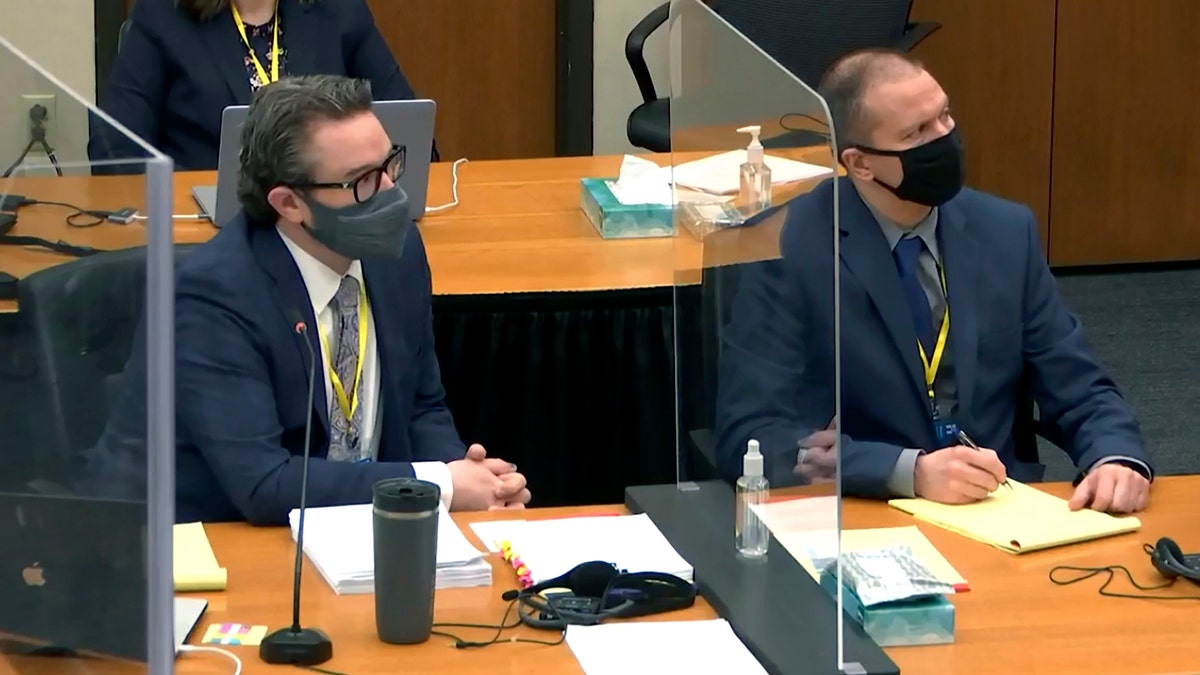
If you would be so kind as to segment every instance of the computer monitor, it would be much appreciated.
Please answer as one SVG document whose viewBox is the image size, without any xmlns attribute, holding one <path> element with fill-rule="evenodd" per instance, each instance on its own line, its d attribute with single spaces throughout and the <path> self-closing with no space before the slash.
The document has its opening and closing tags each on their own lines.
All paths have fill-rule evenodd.
<svg viewBox="0 0 1200 675">
<path fill-rule="evenodd" d="M 417 220 L 425 213 L 436 111 L 436 102 L 427 99 L 398 101 L 377 101 L 371 107 L 394 144 L 407 146 L 406 169 L 398 182 L 407 195 L 411 212 Z M 235 216 L 240 209 L 237 193 L 241 134 L 248 112 L 248 106 L 230 106 L 223 110 L 220 135 L 217 180 L 216 186 L 199 186 L 193 189 L 193 195 L 203 214 L 219 227 Z"/>
</svg>

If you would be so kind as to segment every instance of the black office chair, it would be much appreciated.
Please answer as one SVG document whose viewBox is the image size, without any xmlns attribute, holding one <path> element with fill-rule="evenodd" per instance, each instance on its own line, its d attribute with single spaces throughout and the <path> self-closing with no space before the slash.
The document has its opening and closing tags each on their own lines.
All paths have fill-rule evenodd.
<svg viewBox="0 0 1200 675">
<path fill-rule="evenodd" d="M 872 47 L 889 47 L 909 51 L 941 26 L 935 22 L 909 22 L 912 0 L 715 0 L 711 5 L 716 12 L 750 40 L 809 86 L 815 88 L 826 69 L 838 58 L 855 50 Z M 659 98 L 643 54 L 645 40 L 669 18 L 670 3 L 664 3 L 652 11 L 632 29 L 626 40 L 625 53 L 644 101 L 628 116 L 627 135 L 633 145 L 655 152 L 670 152 L 670 98 Z"/>
<path fill-rule="evenodd" d="M 23 331 L 29 336 L 37 370 L 35 390 L 29 398 L 32 413 L 42 417 L 36 438 L 38 461 L 33 471 L 40 479 L 66 480 L 79 465 L 85 451 L 97 441 L 105 426 L 120 377 L 129 359 L 134 335 L 143 317 L 146 276 L 144 246 L 93 255 L 39 271 L 18 282 L 19 316 Z M 193 245 L 176 245 L 176 264 L 192 251 Z"/>
</svg>

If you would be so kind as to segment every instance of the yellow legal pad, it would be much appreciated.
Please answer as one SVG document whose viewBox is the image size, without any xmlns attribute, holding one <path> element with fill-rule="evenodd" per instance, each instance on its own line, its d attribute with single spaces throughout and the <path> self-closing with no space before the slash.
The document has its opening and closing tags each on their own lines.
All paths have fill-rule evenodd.
<svg viewBox="0 0 1200 675">
<path fill-rule="evenodd" d="M 979 502 L 962 505 L 945 505 L 921 499 L 893 499 L 889 504 L 922 520 L 1012 553 L 1024 553 L 1136 531 L 1142 526 L 1136 516 L 1117 517 L 1091 510 L 1070 511 L 1067 501 L 1010 479 L 1011 490 L 1003 486 L 987 498 Z"/>
<path fill-rule="evenodd" d="M 173 565 L 174 587 L 177 592 L 225 590 L 227 582 L 227 570 L 219 566 L 202 523 L 175 524 L 173 528 Z"/>
</svg>

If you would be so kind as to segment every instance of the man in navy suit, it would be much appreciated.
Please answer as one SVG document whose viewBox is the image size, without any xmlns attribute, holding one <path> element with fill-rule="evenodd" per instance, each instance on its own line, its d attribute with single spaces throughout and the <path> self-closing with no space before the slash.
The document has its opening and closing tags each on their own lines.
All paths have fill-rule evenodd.
<svg viewBox="0 0 1200 675">
<path fill-rule="evenodd" d="M 724 328 L 717 419 L 721 465 L 725 474 L 736 475 L 748 440 L 758 439 L 777 479 L 824 480 L 835 476 L 835 434 L 840 434 L 842 481 L 846 493 L 869 497 L 918 496 L 947 504 L 982 500 L 1009 478 L 1039 481 L 1044 467 L 1020 461 L 1012 432 L 1023 396 L 1033 395 L 1043 424 L 1058 431 L 1081 475 L 1069 506 L 1115 512 L 1135 512 L 1146 506 L 1153 470 L 1131 411 L 1089 348 L 1079 322 L 1064 306 L 1042 253 L 1035 218 L 1027 207 L 963 187 L 963 149 L 944 91 L 927 71 L 907 54 L 870 49 L 845 57 L 832 66 L 821 83 L 847 177 L 830 180 L 790 204 L 781 235 L 781 259 L 743 270 L 728 326 Z M 834 420 L 834 235 L 831 214 L 839 208 L 841 417 Z"/>
<path fill-rule="evenodd" d="M 372 485 L 380 479 L 413 476 L 439 484 L 446 504 L 455 509 L 521 508 L 530 498 L 523 476 L 505 461 L 487 457 L 482 446 L 463 447 L 446 404 L 433 342 L 430 273 L 422 241 L 397 180 L 404 169 L 405 148 L 393 146 L 371 109 L 370 85 L 364 81 L 325 75 L 283 79 L 256 94 L 243 131 L 239 196 L 244 211 L 180 265 L 176 290 L 177 518 L 180 522 L 246 520 L 255 523 L 283 523 L 300 501 L 306 423 L 313 422 L 307 497 L 312 506 L 370 502 Z M 144 375 L 135 358 L 127 372 L 98 456 L 110 457 L 123 440 L 144 438 Z M 309 373 L 315 372 L 315 403 L 308 405 Z"/>
</svg>

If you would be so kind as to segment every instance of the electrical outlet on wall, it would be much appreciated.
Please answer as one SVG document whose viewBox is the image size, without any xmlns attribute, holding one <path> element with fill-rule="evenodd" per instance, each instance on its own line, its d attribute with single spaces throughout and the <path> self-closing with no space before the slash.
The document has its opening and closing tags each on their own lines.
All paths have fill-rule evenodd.
<svg viewBox="0 0 1200 675">
<path fill-rule="evenodd" d="M 55 149 L 58 140 L 57 123 L 56 96 L 52 94 L 22 94 L 23 103 L 22 128 L 20 140 L 22 147 L 32 139 L 36 127 L 40 124 L 45 133 L 45 142 L 51 149 Z M 40 143 L 35 143 L 30 150 L 30 156 L 45 156 L 46 152 Z M 44 119 L 39 115 L 44 108 Z"/>
</svg>

